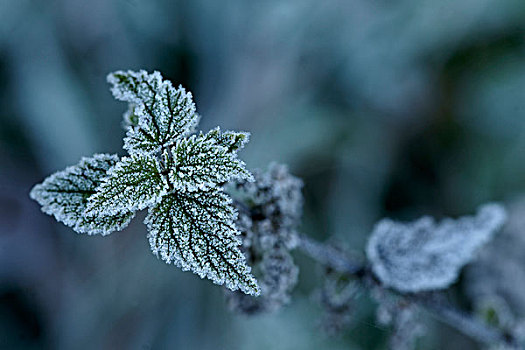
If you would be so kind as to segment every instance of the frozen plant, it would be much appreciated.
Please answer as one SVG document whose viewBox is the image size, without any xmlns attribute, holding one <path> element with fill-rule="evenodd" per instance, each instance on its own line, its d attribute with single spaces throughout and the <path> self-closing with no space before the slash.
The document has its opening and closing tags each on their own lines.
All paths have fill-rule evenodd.
<svg viewBox="0 0 525 350">
<path fill-rule="evenodd" d="M 465 217 L 455 220 L 448 218 L 437 224 L 429 217 L 424 217 L 412 223 L 400 223 L 387 219 L 381 220 L 375 227 L 367 245 L 367 257 L 371 261 L 373 271 L 383 284 L 403 292 L 415 292 L 446 288 L 455 281 L 461 268 L 466 264 L 471 261 L 474 255 L 483 244 L 489 241 L 493 234 L 501 228 L 506 219 L 506 213 L 502 206 L 495 204 L 489 204 L 480 208 L 476 217 Z"/>
<path fill-rule="evenodd" d="M 412 223 L 404 224 L 385 219 L 378 223 L 372 233 L 366 249 L 367 257 L 365 262 L 327 244 L 323 244 L 304 236 L 299 237 L 298 249 L 325 266 L 358 283 L 362 290 L 367 290 L 379 304 L 377 311 L 379 323 L 391 326 L 389 345 L 390 349 L 409 349 L 415 347 L 415 340 L 423 334 L 424 328 L 419 317 L 420 310 L 424 310 L 437 319 L 485 345 L 503 347 L 507 349 L 523 349 L 523 344 L 521 323 L 517 323 L 511 331 L 494 324 L 490 324 L 477 316 L 460 309 L 448 300 L 447 294 L 437 292 L 441 289 L 448 288 L 456 279 L 461 268 L 475 259 L 477 251 L 494 236 L 506 221 L 506 211 L 501 204 L 487 204 L 480 208 L 476 216 L 472 217 L 467 216 L 456 219 L 446 219 L 437 224 L 432 219 L 425 217 Z M 352 310 L 349 304 L 343 311 L 347 313 Z"/>
<path fill-rule="evenodd" d="M 290 293 L 297 282 L 299 270 L 294 263 L 290 253 L 283 249 L 274 249 L 264 254 L 259 262 L 251 263 L 254 269 L 254 273 L 258 280 L 261 292 L 259 297 L 255 298 L 237 291 L 233 292 L 229 291 L 226 292 L 227 304 L 232 311 L 248 315 L 257 314 L 263 312 L 274 312 L 290 301 Z"/>
<path fill-rule="evenodd" d="M 261 251 L 280 246 L 290 249 L 296 248 L 297 240 L 297 227 L 302 214 L 303 197 L 301 191 L 303 184 L 300 179 L 290 174 L 286 166 L 278 163 L 272 163 L 266 172 L 258 170 L 254 171 L 255 182 L 243 180 L 236 183 L 236 195 L 248 207 L 249 211 L 241 211 L 239 217 L 239 225 L 244 236 L 243 243 L 244 250 L 255 249 Z"/>
<path fill-rule="evenodd" d="M 401 223 L 386 219 L 380 221 L 373 230 L 366 248 L 366 259 L 357 259 L 342 251 L 298 233 L 297 229 L 302 211 L 302 181 L 290 174 L 285 165 L 272 164 L 268 171 L 251 173 L 236 153 L 248 143 L 249 134 L 244 132 L 222 131 L 218 127 L 206 133 L 196 130 L 199 119 L 191 94 L 181 87 L 175 88 L 158 73 L 119 71 L 108 75 L 114 97 L 129 104 L 124 116 L 126 156 L 99 154 L 82 158 L 77 164 L 51 175 L 31 190 L 30 196 L 42 206 L 42 211 L 79 233 L 104 235 L 124 229 L 139 210 L 149 209 L 145 221 L 152 252 L 166 262 L 226 286 L 228 304 L 232 309 L 248 314 L 277 310 L 289 301 L 300 271 L 292 256 L 296 249 L 309 256 L 332 272 L 324 279 L 320 300 L 327 314 L 327 325 L 337 332 L 348 324 L 357 305 L 354 301 L 357 291 L 369 291 L 378 303 L 378 320 L 391 326 L 390 349 L 407 349 L 413 347 L 423 328 L 418 317 L 420 310 L 425 310 L 443 322 L 485 345 L 514 349 L 523 348 L 524 321 L 508 311 L 523 308 L 522 278 L 516 278 L 523 246 L 521 225 L 517 224 L 500 244 L 488 249 L 469 275 L 472 286 L 468 293 L 475 308 L 501 317 L 495 322 L 467 312 L 450 303 L 446 295 L 437 291 L 452 286 L 464 266 L 474 260 L 479 249 L 493 237 L 506 221 L 506 212 L 501 204 L 488 204 L 481 207 L 476 215 L 435 222 L 432 218 L 424 217 L 411 223 Z M 506 288 L 497 289 L 485 288 L 485 281 L 506 282 Z M 496 259 L 501 251 L 510 252 L 506 258 Z"/>
<path fill-rule="evenodd" d="M 253 176 L 237 156 L 237 151 L 247 143 L 249 134 L 240 132 L 221 132 L 218 127 L 207 133 L 194 133 L 199 120 L 191 94 L 181 87 L 175 88 L 157 72 L 150 74 L 144 71 L 117 71 L 108 76 L 114 97 L 129 104 L 129 108 L 123 117 L 128 132 L 123 144 L 129 155 L 121 158 L 116 155 L 97 154 L 90 158 L 84 158 L 77 164 L 50 176 L 32 189 L 30 196 L 41 205 L 43 211 L 80 233 L 105 235 L 125 228 L 138 210 L 149 208 L 145 223 L 148 229 L 148 239 L 153 253 L 168 263 L 173 263 L 185 271 L 189 270 L 218 284 L 224 284 L 233 291 L 239 289 L 246 294 L 259 295 L 259 288 L 239 247 L 241 243 L 235 223 L 237 215 L 231 199 L 223 190 L 224 183 L 234 180 L 253 180 Z"/>
<path fill-rule="evenodd" d="M 465 286 L 466 292 L 473 300 L 483 303 L 485 299 L 502 299 L 507 301 L 511 309 L 521 314 L 525 314 L 525 295 L 523 291 L 525 287 L 525 254 L 525 236 L 523 230 L 525 226 L 525 198 L 521 198 L 512 202 L 508 207 L 509 219 L 502 231 L 491 243 L 481 250 L 479 259 L 466 270 L 467 282 Z"/>
<path fill-rule="evenodd" d="M 252 298 L 237 292 L 227 293 L 228 304 L 232 310 L 246 314 L 275 311 L 290 300 L 290 294 L 297 281 L 299 271 L 292 258 L 290 251 L 296 247 L 298 238 L 297 228 L 302 210 L 302 181 L 290 174 L 286 166 L 276 163 L 272 163 L 266 172 L 255 170 L 254 175 L 255 181 L 251 182 L 244 180 L 237 183 L 233 191 L 244 206 L 240 211 L 237 224 L 240 231 L 243 243 L 241 248 L 249 263 L 253 267 L 261 289 L 261 295 L 257 298 Z"/>
</svg>

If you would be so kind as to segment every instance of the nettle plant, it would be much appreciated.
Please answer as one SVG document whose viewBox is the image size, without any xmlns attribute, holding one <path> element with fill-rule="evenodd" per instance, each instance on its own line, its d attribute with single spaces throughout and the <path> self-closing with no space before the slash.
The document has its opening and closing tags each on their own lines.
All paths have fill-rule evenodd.
<svg viewBox="0 0 525 350">
<path fill-rule="evenodd" d="M 239 247 L 241 243 L 235 224 L 236 212 L 231 199 L 224 191 L 223 184 L 233 180 L 253 180 L 253 176 L 237 156 L 237 152 L 248 140 L 248 134 L 214 129 L 207 133 L 195 133 L 199 118 L 191 94 L 180 87 L 176 90 L 169 81 L 164 81 L 159 73 L 133 72 L 114 72 L 108 78 L 115 98 L 128 103 L 130 107 L 124 116 L 127 132 L 123 146 L 130 155 L 120 158 L 116 155 L 97 154 L 48 177 L 43 183 L 35 186 L 30 195 L 42 206 L 42 210 L 80 233 L 105 235 L 125 228 L 138 210 L 149 208 L 145 222 L 152 251 L 166 262 L 208 278 L 233 290 L 239 289 L 248 294 L 259 295 L 259 288 Z"/>
<path fill-rule="evenodd" d="M 504 324 L 489 324 L 482 318 L 458 309 L 439 291 L 448 288 L 457 280 L 461 269 L 475 258 L 477 252 L 505 224 L 507 214 L 499 203 L 481 206 L 475 216 L 443 220 L 438 223 L 427 216 L 408 224 L 385 219 L 375 226 L 366 247 L 366 262 L 330 245 L 321 243 L 298 233 L 297 228 L 302 212 L 301 180 L 290 174 L 284 165 L 272 164 L 268 170 L 250 172 L 237 154 L 249 141 L 249 132 L 222 131 L 218 127 L 206 133 L 196 130 L 200 118 L 190 93 L 180 86 L 176 88 L 159 73 L 117 71 L 108 76 L 114 98 L 129 103 L 124 118 L 126 156 L 99 154 L 82 158 L 80 162 L 50 176 L 31 190 L 30 197 L 42 205 L 42 210 L 79 233 L 104 235 L 124 229 L 139 210 L 148 209 L 145 223 L 152 252 L 166 262 L 225 286 L 228 305 L 233 310 L 247 314 L 276 310 L 287 302 L 300 274 L 291 254 L 292 249 L 298 249 L 325 267 L 324 283 L 316 293 L 325 311 L 324 328 L 331 332 L 339 331 L 351 321 L 356 299 L 366 290 L 378 304 L 377 318 L 380 323 L 391 326 L 390 348 L 405 349 L 415 346 L 414 340 L 423 332 L 418 317 L 423 309 L 479 342 L 515 348 L 522 346 L 520 319 Z"/>
</svg>

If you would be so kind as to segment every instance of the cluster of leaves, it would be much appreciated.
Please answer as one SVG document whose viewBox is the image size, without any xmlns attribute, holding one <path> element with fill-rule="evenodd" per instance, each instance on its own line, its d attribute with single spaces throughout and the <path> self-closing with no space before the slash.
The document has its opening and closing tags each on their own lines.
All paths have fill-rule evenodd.
<svg viewBox="0 0 525 350">
<path fill-rule="evenodd" d="M 448 218 L 443 220 L 437 225 L 431 217 L 424 217 L 411 223 L 400 223 L 387 219 L 381 220 L 375 227 L 368 243 L 366 252 L 374 273 L 381 281 L 384 286 L 391 287 L 401 292 L 416 292 L 447 288 L 451 284 L 457 279 L 460 269 L 474 258 L 475 254 L 502 226 L 506 219 L 506 210 L 499 204 L 487 204 L 480 208 L 476 216 L 472 217 L 462 217 L 456 220 Z"/>
<path fill-rule="evenodd" d="M 145 222 L 152 251 L 163 260 L 207 278 L 218 284 L 225 284 L 228 288 L 252 295 L 259 295 L 259 288 L 239 247 L 241 243 L 236 225 L 237 213 L 229 196 L 224 192 L 223 185 L 230 181 L 253 181 L 253 176 L 237 156 L 237 151 L 247 143 L 249 134 L 241 132 L 222 132 L 218 127 L 207 133 L 194 133 L 199 120 L 191 94 L 181 87 L 175 88 L 157 72 L 150 74 L 144 71 L 117 71 L 108 76 L 114 97 L 130 105 L 123 118 L 127 131 L 123 146 L 129 155 L 120 158 L 116 155 L 97 154 L 50 176 L 32 189 L 30 196 L 41 205 L 43 211 L 80 233 L 105 235 L 125 228 L 138 210 L 149 208 Z"/>
<path fill-rule="evenodd" d="M 289 252 L 296 247 L 298 239 L 297 226 L 301 216 L 303 198 L 301 193 L 302 181 L 290 174 L 286 166 L 273 163 L 266 172 L 254 171 L 255 182 L 239 181 L 233 190 L 244 208 L 239 214 L 237 225 L 242 233 L 242 249 L 259 282 L 261 290 L 261 296 L 257 299 L 248 297 L 240 293 L 228 293 L 227 297 L 230 308 L 235 311 L 247 314 L 275 311 L 290 300 L 289 294 L 297 282 L 298 270 Z"/>
</svg>

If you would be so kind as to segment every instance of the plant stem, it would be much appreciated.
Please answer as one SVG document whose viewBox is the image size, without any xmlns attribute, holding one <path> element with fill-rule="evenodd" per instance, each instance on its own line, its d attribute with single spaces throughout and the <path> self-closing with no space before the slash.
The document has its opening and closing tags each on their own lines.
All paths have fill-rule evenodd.
<svg viewBox="0 0 525 350">
<path fill-rule="evenodd" d="M 359 262 L 350 260 L 345 254 L 331 246 L 318 242 L 306 236 L 300 236 L 298 248 L 304 253 L 323 265 L 328 266 L 339 272 L 346 273 L 352 275 L 359 275 L 363 273 L 365 269 L 365 265 Z"/>
</svg>

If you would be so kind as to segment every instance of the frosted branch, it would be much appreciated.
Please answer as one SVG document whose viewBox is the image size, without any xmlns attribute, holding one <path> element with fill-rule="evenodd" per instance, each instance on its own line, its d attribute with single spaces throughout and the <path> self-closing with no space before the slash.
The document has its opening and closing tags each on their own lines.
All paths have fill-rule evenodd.
<svg viewBox="0 0 525 350">
<path fill-rule="evenodd" d="M 460 310 L 441 299 L 436 294 L 422 293 L 417 293 L 401 294 L 391 291 L 403 298 L 408 302 L 415 303 L 426 310 L 437 319 L 456 329 L 462 333 L 482 343 L 489 344 L 503 344 L 518 349 L 517 341 L 512 335 L 507 334 L 496 328 L 487 325 L 480 320 Z M 341 252 L 328 245 L 316 241 L 301 234 L 298 249 L 316 261 L 323 265 L 328 266 L 340 272 L 345 273 L 356 278 L 364 283 L 370 282 L 381 287 L 381 283 L 365 263 L 351 259 Z"/>
</svg>

